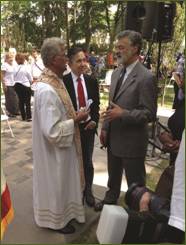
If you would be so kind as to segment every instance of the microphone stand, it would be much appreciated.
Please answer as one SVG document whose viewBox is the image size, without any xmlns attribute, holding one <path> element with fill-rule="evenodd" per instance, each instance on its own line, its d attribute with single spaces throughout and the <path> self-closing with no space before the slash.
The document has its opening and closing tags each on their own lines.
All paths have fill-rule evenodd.
<svg viewBox="0 0 186 245">
<path fill-rule="evenodd" d="M 152 34 L 151 40 L 152 40 L 150 43 L 148 50 L 143 61 L 143 64 L 149 69 L 150 69 L 150 57 L 152 52 L 152 48 L 155 40 L 156 39 L 157 31 L 156 29 L 153 29 Z M 145 65 L 146 61 L 148 63 Z"/>
<path fill-rule="evenodd" d="M 150 44 L 147 52 L 144 59 L 143 64 L 148 68 L 150 68 L 150 56 L 152 52 L 152 47 L 157 36 L 157 30 L 154 28 L 152 32 L 152 36 L 151 40 L 152 40 Z M 155 155 L 155 148 L 157 148 L 159 149 L 155 143 L 152 143 L 156 141 L 155 140 L 156 135 L 155 135 L 157 124 L 159 119 L 157 117 L 156 122 L 153 122 L 152 125 L 152 134 L 151 138 L 153 141 L 153 142 L 149 140 L 149 142 L 153 147 L 152 146 L 152 151 L 151 156 L 154 157 Z M 158 59 L 157 64 L 156 73 L 157 83 L 159 79 L 160 62 L 161 52 L 161 41 L 159 41 L 158 52 Z M 145 62 L 147 62 L 146 66 L 145 63 Z M 157 86 L 158 88 L 158 83 Z"/>
</svg>

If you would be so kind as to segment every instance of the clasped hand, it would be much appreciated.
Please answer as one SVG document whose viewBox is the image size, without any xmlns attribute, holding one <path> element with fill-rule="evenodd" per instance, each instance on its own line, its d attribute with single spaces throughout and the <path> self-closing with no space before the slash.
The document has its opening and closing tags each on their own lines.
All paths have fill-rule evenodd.
<svg viewBox="0 0 186 245">
<path fill-rule="evenodd" d="M 165 143 L 163 146 L 163 150 L 166 152 L 170 152 L 171 153 L 172 152 L 177 153 L 179 149 L 180 143 L 180 141 L 179 140 L 175 140 L 173 141 L 171 142 L 173 143 Z"/>
<path fill-rule="evenodd" d="M 103 116 L 104 120 L 112 121 L 113 120 L 117 118 L 120 118 L 122 115 L 124 111 L 124 109 L 123 109 L 119 106 L 116 104 L 112 102 L 110 102 L 110 105 L 108 109 L 104 112 L 103 111 Z"/>
<path fill-rule="evenodd" d="M 76 123 L 80 123 L 78 122 L 84 121 L 88 118 L 90 111 L 90 109 L 86 110 L 84 110 L 76 112 L 76 116 L 74 120 L 75 122 Z"/>
</svg>

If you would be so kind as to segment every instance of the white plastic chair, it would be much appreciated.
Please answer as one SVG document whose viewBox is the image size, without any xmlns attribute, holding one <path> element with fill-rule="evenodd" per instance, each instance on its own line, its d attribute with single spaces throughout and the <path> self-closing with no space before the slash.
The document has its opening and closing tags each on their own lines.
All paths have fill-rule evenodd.
<svg viewBox="0 0 186 245">
<path fill-rule="evenodd" d="M 6 121 L 9 129 L 12 137 L 16 137 L 14 135 L 11 127 L 8 118 L 9 120 L 9 118 L 6 113 L 1 104 L 1 122 L 4 121 Z"/>
</svg>

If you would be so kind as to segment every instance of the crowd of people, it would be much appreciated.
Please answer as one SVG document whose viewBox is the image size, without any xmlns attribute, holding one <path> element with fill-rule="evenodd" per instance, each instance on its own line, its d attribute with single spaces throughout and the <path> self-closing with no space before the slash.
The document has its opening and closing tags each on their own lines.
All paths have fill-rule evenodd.
<svg viewBox="0 0 186 245">
<path fill-rule="evenodd" d="M 37 49 L 32 49 L 31 54 L 27 53 L 17 52 L 15 48 L 9 48 L 9 51 L 4 54 L 1 58 L 1 81 L 3 90 L 5 97 L 5 105 L 8 117 L 15 117 L 21 114 L 22 121 L 31 121 L 31 110 L 30 103 L 31 97 L 34 93 L 35 87 L 35 83 L 45 67 L 41 58 L 40 54 Z M 98 56 L 93 51 L 89 54 L 83 50 L 85 54 L 86 60 L 84 69 L 84 73 L 88 74 L 95 78 L 100 78 L 102 75 L 102 73 L 109 65 L 107 61 L 106 55 L 102 55 Z M 67 63 L 67 68 L 64 72 L 64 75 L 69 73 L 71 70 Z"/>
<path fill-rule="evenodd" d="M 6 102 L 6 108 L 10 116 L 18 114 L 20 109 L 22 120 L 30 121 L 32 119 L 30 103 L 32 85 L 34 89 L 33 126 L 33 197 L 34 215 L 36 223 L 39 227 L 49 228 L 65 234 L 74 233 L 75 229 L 71 223 L 74 219 L 80 223 L 85 223 L 84 201 L 96 211 L 101 211 L 105 203 L 117 205 L 120 193 L 122 176 L 124 171 L 128 187 L 134 183 L 146 184 L 145 158 L 148 144 L 148 123 L 156 121 L 157 103 L 156 76 L 140 62 L 140 54 L 142 46 L 142 39 L 140 33 L 128 30 L 118 34 L 116 42 L 116 53 L 117 67 L 112 63 L 114 70 L 112 74 L 109 95 L 108 108 L 103 114 L 104 119 L 101 128 L 100 139 L 101 145 L 107 149 L 108 175 L 108 190 L 101 202 L 96 203 L 92 188 L 94 173 L 92 158 L 94 147 L 94 139 L 98 129 L 100 100 L 99 96 L 99 84 L 93 73 L 98 63 L 100 71 L 105 65 L 104 60 L 101 56 L 98 60 L 93 52 L 87 57 L 82 48 L 72 47 L 66 52 L 64 39 L 58 38 L 49 38 L 45 39 L 41 48 L 41 58 L 35 49 L 32 53 L 32 60 L 27 59 L 23 54 L 18 53 L 14 56 L 9 52 L 5 57 L 5 61 L 2 67 L 2 81 Z M 175 95 L 175 114 L 181 107 L 183 114 L 184 86 L 183 80 L 184 74 L 179 76 L 179 70 L 174 75 L 177 88 Z M 175 126 L 171 126 L 170 118 L 169 125 L 173 139 L 181 142 L 183 128 L 184 117 L 178 116 L 182 123 L 178 130 L 180 135 L 176 139 Z M 87 73 L 87 64 L 89 64 L 92 74 Z M 178 153 L 179 144 L 174 152 Z M 181 218 L 180 222 L 184 222 L 183 214 Z M 174 163 L 177 156 L 174 153 Z M 68 72 L 66 71 L 68 62 Z"/>
<path fill-rule="evenodd" d="M 3 90 L 5 97 L 5 105 L 8 117 L 15 117 L 21 114 L 22 121 L 28 121 L 28 122 L 32 120 L 31 111 L 31 101 L 32 87 L 34 83 L 40 75 L 44 68 L 43 62 L 38 53 L 36 49 L 32 50 L 32 55 L 28 56 L 28 54 L 21 53 L 17 53 L 15 48 L 10 48 L 8 53 L 7 51 L 2 62 L 1 71 L 1 81 Z"/>
</svg>

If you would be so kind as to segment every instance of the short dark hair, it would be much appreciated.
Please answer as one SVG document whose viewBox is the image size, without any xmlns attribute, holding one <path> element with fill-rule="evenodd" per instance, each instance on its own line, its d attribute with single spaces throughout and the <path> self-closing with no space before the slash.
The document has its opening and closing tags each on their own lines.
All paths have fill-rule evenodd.
<svg viewBox="0 0 186 245">
<path fill-rule="evenodd" d="M 33 48 L 31 52 L 33 53 L 36 52 L 38 53 L 38 50 L 35 48 L 34 49 Z"/>
<path fill-rule="evenodd" d="M 120 32 L 117 36 L 117 38 L 118 40 L 126 37 L 130 40 L 131 44 L 131 45 L 139 47 L 138 48 L 138 53 L 139 55 L 142 47 L 142 37 L 140 33 L 132 30 L 127 30 Z"/>
<path fill-rule="evenodd" d="M 17 53 L 15 57 L 15 59 L 19 66 L 19 64 L 24 64 L 26 58 L 24 53 Z"/>
<path fill-rule="evenodd" d="M 69 61 L 72 61 L 73 57 L 78 53 L 80 52 L 84 52 L 82 48 L 80 47 L 72 47 L 68 50 L 68 54 L 67 54 Z"/>
</svg>

